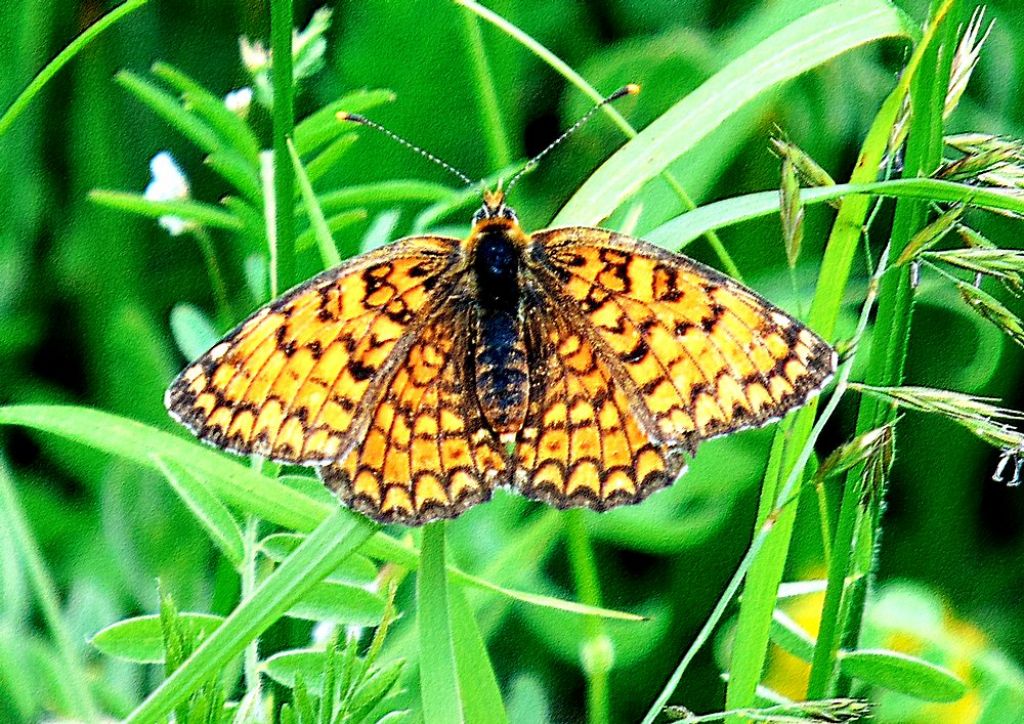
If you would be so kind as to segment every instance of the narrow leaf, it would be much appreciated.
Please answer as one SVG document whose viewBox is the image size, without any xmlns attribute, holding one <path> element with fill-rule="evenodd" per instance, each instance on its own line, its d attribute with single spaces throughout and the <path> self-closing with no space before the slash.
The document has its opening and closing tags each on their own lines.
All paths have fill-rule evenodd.
<svg viewBox="0 0 1024 724">
<path fill-rule="evenodd" d="M 234 518 L 212 492 L 206 487 L 186 468 L 173 460 L 154 455 L 156 465 L 181 499 L 196 518 L 215 544 L 236 569 L 243 564 L 245 556 L 242 534 Z"/>
<path fill-rule="evenodd" d="M 606 217 L 645 184 L 739 110 L 772 88 L 856 47 L 887 37 L 909 35 L 902 14 L 887 2 L 880 0 L 841 0 L 803 15 L 733 61 L 694 91 L 682 99 L 622 147 L 583 184 L 556 217 L 555 224 L 596 224 Z"/>
<path fill-rule="evenodd" d="M 966 692 L 967 688 L 963 681 L 947 669 L 915 657 L 895 651 L 881 650 L 860 650 L 840 653 L 840 669 L 844 675 L 857 678 L 867 683 L 927 701 L 942 702 L 958 701 Z"/>
<path fill-rule="evenodd" d="M 89 642 L 103 654 L 139 663 L 165 663 L 165 654 L 163 637 L 159 615 L 153 614 L 126 619 L 110 625 L 96 633 Z M 224 621 L 223 617 L 204 613 L 178 613 L 179 620 L 186 622 L 196 632 L 204 636 L 211 634 Z"/>
<path fill-rule="evenodd" d="M 417 604 L 420 653 L 420 688 L 424 719 L 441 724 L 466 722 L 456 660 L 449 604 L 448 585 L 445 563 L 445 522 L 428 524 L 424 529 L 420 567 L 417 585 Z"/>
<path fill-rule="evenodd" d="M 96 189 L 89 193 L 89 199 L 101 205 L 153 218 L 158 218 L 165 215 L 171 215 L 195 222 L 203 226 L 233 230 L 241 230 L 244 224 L 234 215 L 214 205 L 190 200 L 174 200 L 160 201 L 150 200 L 139 194 Z"/>
<path fill-rule="evenodd" d="M 315 585 L 287 610 L 286 615 L 292 618 L 365 626 L 377 625 L 385 608 L 382 597 L 361 587 L 343 583 L 324 581 Z"/>
<path fill-rule="evenodd" d="M 302 196 L 320 252 L 322 263 L 325 268 L 331 268 L 341 263 L 341 259 L 322 210 L 295 147 L 294 143 L 288 138 L 287 145 L 288 149 Z"/>
</svg>

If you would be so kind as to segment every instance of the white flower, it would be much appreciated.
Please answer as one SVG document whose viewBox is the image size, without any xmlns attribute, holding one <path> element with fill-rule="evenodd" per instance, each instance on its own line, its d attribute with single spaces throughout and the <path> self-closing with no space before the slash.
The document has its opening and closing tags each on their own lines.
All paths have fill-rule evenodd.
<svg viewBox="0 0 1024 724">
<path fill-rule="evenodd" d="M 251 87 L 245 87 L 231 91 L 225 96 L 224 101 L 226 107 L 241 118 L 245 119 L 249 112 L 253 96 L 253 91 Z"/>
<path fill-rule="evenodd" d="M 314 647 L 321 648 L 325 647 L 328 642 L 334 634 L 337 625 L 330 621 L 319 621 L 313 628 L 311 634 L 311 642 Z"/>
<path fill-rule="evenodd" d="M 239 37 L 240 53 L 243 64 L 251 74 L 255 74 L 268 68 L 270 61 L 269 53 L 263 44 L 258 41 L 250 41 L 246 36 Z"/>
<path fill-rule="evenodd" d="M 190 192 L 188 180 L 169 152 L 163 151 L 154 156 L 150 163 L 152 179 L 145 189 L 144 196 L 148 201 L 164 201 L 185 200 L 189 198 Z M 171 236 L 178 236 L 194 227 L 194 223 L 176 216 L 166 215 L 159 217 L 158 222 Z"/>
</svg>

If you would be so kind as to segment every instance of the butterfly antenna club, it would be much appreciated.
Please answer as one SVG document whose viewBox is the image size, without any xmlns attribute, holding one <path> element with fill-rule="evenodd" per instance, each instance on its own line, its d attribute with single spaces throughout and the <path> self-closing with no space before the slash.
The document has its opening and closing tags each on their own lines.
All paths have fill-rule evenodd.
<svg viewBox="0 0 1024 724">
<path fill-rule="evenodd" d="M 472 185 L 476 183 L 465 174 L 450 164 L 381 125 L 360 115 L 341 111 L 336 114 L 336 118 L 340 121 L 354 123 L 368 127 L 383 134 L 387 137 L 438 165 L 453 175 L 457 177 L 467 185 Z"/>
<path fill-rule="evenodd" d="M 534 169 L 545 156 L 583 126 L 602 108 L 619 99 L 629 95 L 637 95 L 640 91 L 640 85 L 631 83 L 619 89 L 603 99 L 594 106 L 546 147 L 532 158 L 517 172 L 513 175 L 506 188 L 506 192 L 510 190 L 517 181 L 525 174 Z"/>
</svg>

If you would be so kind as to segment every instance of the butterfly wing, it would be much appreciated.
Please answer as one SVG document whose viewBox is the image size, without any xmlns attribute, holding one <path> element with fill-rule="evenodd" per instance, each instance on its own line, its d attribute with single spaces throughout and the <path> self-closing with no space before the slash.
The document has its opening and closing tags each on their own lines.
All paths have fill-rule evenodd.
<svg viewBox="0 0 1024 724">
<path fill-rule="evenodd" d="M 526 422 L 517 440 L 514 485 L 523 495 L 560 507 L 589 507 L 601 511 L 621 504 L 638 502 L 654 491 L 672 483 L 683 471 L 685 447 L 652 441 L 645 428 L 651 424 L 643 407 L 631 401 L 626 388 L 580 326 L 540 293 L 538 304 L 528 312 L 530 388 Z"/>
<path fill-rule="evenodd" d="M 506 483 L 509 469 L 502 444 L 485 423 L 473 389 L 470 360 L 470 308 L 465 301 L 454 300 L 421 330 L 373 411 L 366 438 L 340 462 L 320 469 L 325 484 L 337 493 L 341 501 L 379 521 L 418 525 L 437 519 L 454 517 L 473 505 L 490 498 L 494 486 Z"/>
<path fill-rule="evenodd" d="M 363 437 L 367 416 L 432 311 L 447 297 L 457 280 L 462 256 L 456 239 L 422 236 L 405 239 L 351 260 L 313 278 L 257 311 L 184 371 L 171 383 L 164 401 L 169 413 L 209 444 L 242 454 L 259 454 L 281 462 L 312 464 L 336 460 Z"/>
<path fill-rule="evenodd" d="M 590 335 L 595 352 L 615 374 L 621 375 L 631 395 L 641 401 L 653 424 L 647 429 L 653 438 L 694 449 L 700 441 L 741 429 L 763 425 L 801 405 L 827 382 L 836 367 L 836 355 L 830 346 L 798 321 L 751 290 L 708 267 L 645 242 L 605 230 L 581 227 L 549 230 L 533 234 L 527 257 L 531 271 L 556 305 L 573 311 Z"/>
</svg>

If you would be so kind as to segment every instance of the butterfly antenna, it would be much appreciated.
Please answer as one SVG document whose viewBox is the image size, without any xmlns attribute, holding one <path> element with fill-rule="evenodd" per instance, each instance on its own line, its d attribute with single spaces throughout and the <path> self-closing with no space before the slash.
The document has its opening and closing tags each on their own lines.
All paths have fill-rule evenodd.
<svg viewBox="0 0 1024 724">
<path fill-rule="evenodd" d="M 363 125 L 375 130 L 438 165 L 461 180 L 467 185 L 472 185 L 476 183 L 465 174 L 446 162 L 381 125 L 360 115 L 341 111 L 336 114 L 337 120 Z"/>
<path fill-rule="evenodd" d="M 627 95 L 636 95 L 640 90 L 640 86 L 636 84 L 628 84 L 606 97 L 595 105 L 577 121 L 546 147 L 532 158 L 517 172 L 511 178 L 506 188 L 506 194 L 522 176 L 532 170 L 539 164 L 540 160 L 584 125 L 603 107 Z"/>
</svg>

